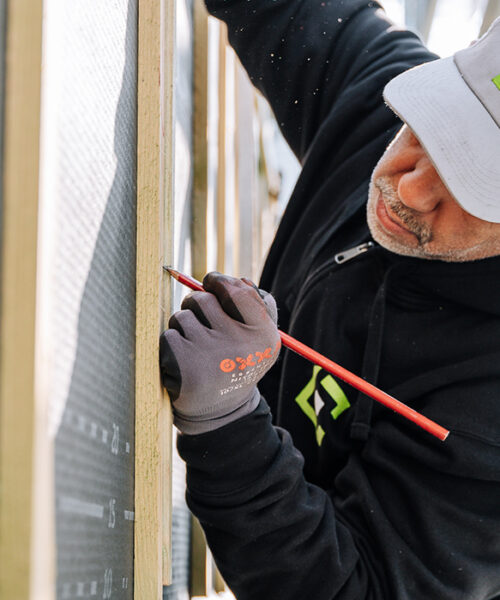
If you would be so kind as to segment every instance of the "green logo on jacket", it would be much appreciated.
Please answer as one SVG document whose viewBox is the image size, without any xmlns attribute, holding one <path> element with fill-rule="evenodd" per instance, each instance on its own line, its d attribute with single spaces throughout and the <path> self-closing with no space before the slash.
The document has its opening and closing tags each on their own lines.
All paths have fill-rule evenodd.
<svg viewBox="0 0 500 600">
<path fill-rule="evenodd" d="M 325 433 L 324 429 L 318 423 L 318 416 L 325 404 L 317 388 L 318 384 L 317 380 L 321 367 L 317 365 L 313 365 L 313 376 L 303 389 L 297 396 L 295 400 L 306 415 L 312 422 L 315 428 L 317 445 L 321 446 Z M 318 382 L 322 387 L 334 401 L 336 405 L 330 412 L 331 417 L 336 420 L 342 413 L 351 406 L 345 394 L 339 385 L 331 375 L 327 375 Z"/>
<path fill-rule="evenodd" d="M 498 75 L 492 79 L 493 82 L 500 91 L 500 74 Z"/>
</svg>

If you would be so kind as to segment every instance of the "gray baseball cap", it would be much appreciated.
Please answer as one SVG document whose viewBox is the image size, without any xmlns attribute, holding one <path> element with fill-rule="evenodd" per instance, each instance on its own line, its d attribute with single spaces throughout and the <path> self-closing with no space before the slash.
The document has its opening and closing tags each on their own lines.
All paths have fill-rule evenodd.
<svg viewBox="0 0 500 600">
<path fill-rule="evenodd" d="M 384 98 L 393 111 L 410 127 L 428 154 L 441 178 L 460 205 L 469 213 L 485 221 L 500 223 L 500 17 L 481 38 L 471 46 L 456 53 L 451 57 L 429 62 L 404 72 L 389 82 L 384 89 Z"/>
</svg>

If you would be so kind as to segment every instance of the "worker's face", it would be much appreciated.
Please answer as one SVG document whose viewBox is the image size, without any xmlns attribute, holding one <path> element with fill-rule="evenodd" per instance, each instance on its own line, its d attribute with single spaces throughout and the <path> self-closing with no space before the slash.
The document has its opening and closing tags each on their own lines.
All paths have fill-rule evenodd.
<svg viewBox="0 0 500 600">
<path fill-rule="evenodd" d="M 368 222 L 373 238 L 383 246 L 395 253 L 429 259 L 438 259 L 455 262 L 480 259 L 500 254 L 500 223 L 489 223 L 467 213 L 456 201 L 442 181 L 427 154 L 409 128 L 405 125 L 383 155 L 373 172 L 368 203 Z"/>
</svg>

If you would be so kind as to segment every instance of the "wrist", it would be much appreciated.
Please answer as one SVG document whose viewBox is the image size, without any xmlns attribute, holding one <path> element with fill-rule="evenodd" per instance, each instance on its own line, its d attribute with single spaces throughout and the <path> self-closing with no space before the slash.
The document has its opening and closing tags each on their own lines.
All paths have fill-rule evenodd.
<svg viewBox="0 0 500 600">
<path fill-rule="evenodd" d="M 230 412 L 216 417 L 208 417 L 204 419 L 197 416 L 192 418 L 179 412 L 174 409 L 173 416 L 173 420 L 174 424 L 182 434 L 191 435 L 197 435 L 216 430 L 246 416 L 255 410 L 259 404 L 260 400 L 260 393 L 255 385 L 242 402 Z"/>
<path fill-rule="evenodd" d="M 187 464 L 186 482 L 190 493 L 198 493 L 216 496 L 243 489 L 251 481 L 257 481 L 273 462 L 281 444 L 279 432 L 272 426 L 270 410 L 265 400 L 261 397 L 259 405 L 252 413 L 231 423 L 226 427 L 200 435 L 178 435 L 177 446 L 180 456 Z"/>
</svg>

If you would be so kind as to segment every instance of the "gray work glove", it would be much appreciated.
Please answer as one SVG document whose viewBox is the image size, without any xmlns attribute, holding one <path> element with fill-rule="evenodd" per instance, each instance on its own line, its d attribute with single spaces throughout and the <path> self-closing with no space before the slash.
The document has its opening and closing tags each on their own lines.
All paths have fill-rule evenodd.
<svg viewBox="0 0 500 600">
<path fill-rule="evenodd" d="M 181 310 L 170 317 L 169 328 L 160 337 L 160 365 L 162 381 L 168 391 L 172 402 L 175 424 L 182 433 L 195 435 L 216 429 L 248 414 L 256 408 L 260 398 L 256 384 L 277 360 L 281 343 L 277 327 L 277 311 L 274 299 L 271 295 L 258 289 L 250 282 L 213 272 L 206 275 L 203 281 L 204 292 L 192 292 L 182 301 Z"/>
</svg>

